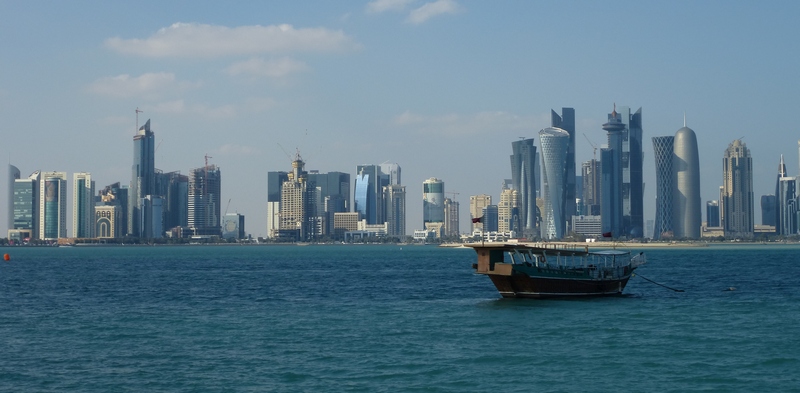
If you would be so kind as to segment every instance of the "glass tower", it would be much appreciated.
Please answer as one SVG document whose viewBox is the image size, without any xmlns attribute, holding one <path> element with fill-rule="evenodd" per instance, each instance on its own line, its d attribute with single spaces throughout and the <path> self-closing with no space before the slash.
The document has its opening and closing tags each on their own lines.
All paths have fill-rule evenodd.
<svg viewBox="0 0 800 393">
<path fill-rule="evenodd" d="M 656 177 L 656 212 L 654 228 L 653 239 L 658 240 L 664 237 L 672 237 L 673 233 L 672 204 L 673 188 L 673 152 L 674 136 L 659 136 L 652 138 L 655 163 Z"/>
<path fill-rule="evenodd" d="M 141 231 L 139 219 L 142 199 L 147 195 L 155 194 L 155 190 L 154 141 L 154 134 L 150 129 L 150 119 L 140 128 L 134 138 L 133 153 L 132 178 L 129 190 L 128 201 L 130 202 L 128 208 L 128 234 L 134 236 L 139 236 Z"/>
<path fill-rule="evenodd" d="M 562 129 L 569 134 L 569 143 L 564 167 L 565 175 L 565 208 L 564 215 L 571 223 L 571 217 L 576 214 L 576 197 L 577 197 L 575 145 L 575 112 L 573 108 L 562 108 L 562 114 L 560 117 L 555 111 L 551 110 L 551 127 Z"/>
<path fill-rule="evenodd" d="M 512 142 L 512 154 L 510 158 L 512 178 L 512 187 L 518 191 L 519 205 L 519 222 L 522 228 L 512 228 L 512 230 L 520 231 L 524 237 L 531 238 L 535 238 L 539 235 L 536 231 L 539 218 L 537 214 L 536 199 L 539 188 L 538 182 L 539 164 L 537 150 L 534 144 L 534 139 L 523 139 L 518 141 Z"/>
<path fill-rule="evenodd" d="M 562 239 L 566 233 L 567 220 L 566 197 L 566 173 L 564 169 L 568 151 L 570 139 L 569 133 L 562 129 L 550 127 L 539 131 L 540 144 L 542 151 L 543 179 L 544 208 L 541 235 L 542 239 Z"/>
<path fill-rule="evenodd" d="M 752 160 L 749 150 L 741 140 L 737 139 L 731 143 L 725 151 L 723 159 L 723 174 L 722 211 L 724 232 L 726 237 L 747 238 L 752 238 L 754 234 L 754 228 Z"/>
</svg>

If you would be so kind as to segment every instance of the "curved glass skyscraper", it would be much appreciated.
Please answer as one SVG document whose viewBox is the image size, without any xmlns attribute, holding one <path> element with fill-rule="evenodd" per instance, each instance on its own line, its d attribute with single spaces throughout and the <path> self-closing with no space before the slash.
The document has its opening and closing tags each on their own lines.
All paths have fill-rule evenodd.
<svg viewBox="0 0 800 393">
<path fill-rule="evenodd" d="M 540 144 L 542 151 L 543 179 L 544 208 L 541 235 L 543 239 L 559 239 L 564 237 L 566 229 L 566 183 L 566 162 L 570 139 L 569 133 L 562 129 L 551 127 L 543 129 L 539 133 Z"/>
</svg>

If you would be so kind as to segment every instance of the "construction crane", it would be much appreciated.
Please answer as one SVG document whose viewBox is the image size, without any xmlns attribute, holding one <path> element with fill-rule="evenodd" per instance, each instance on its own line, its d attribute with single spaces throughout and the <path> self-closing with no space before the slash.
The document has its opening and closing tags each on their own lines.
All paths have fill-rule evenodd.
<svg viewBox="0 0 800 393">
<path fill-rule="evenodd" d="M 136 113 L 136 126 L 135 133 L 138 133 L 139 127 L 138 115 L 139 113 L 143 113 L 144 112 L 137 107 L 135 111 Z"/>
<path fill-rule="evenodd" d="M 584 136 L 592 147 L 593 149 L 593 159 L 596 160 L 596 153 L 597 147 L 588 137 L 584 132 L 583 134 Z"/>
<path fill-rule="evenodd" d="M 223 215 L 223 216 L 227 215 L 227 213 L 231 200 L 230 198 L 228 202 L 229 203 L 227 203 L 225 211 Z"/>
<path fill-rule="evenodd" d="M 455 200 L 457 195 L 461 194 L 457 192 L 445 192 L 445 194 L 449 194 L 452 195 L 452 200 Z"/>
</svg>

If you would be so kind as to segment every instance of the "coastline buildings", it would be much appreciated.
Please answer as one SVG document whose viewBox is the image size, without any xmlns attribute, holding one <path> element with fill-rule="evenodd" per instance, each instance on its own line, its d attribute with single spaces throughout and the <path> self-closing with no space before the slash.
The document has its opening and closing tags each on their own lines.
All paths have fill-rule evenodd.
<svg viewBox="0 0 800 393">
<path fill-rule="evenodd" d="M 565 236 L 567 228 L 566 220 L 572 217 L 567 218 L 566 183 L 566 174 L 564 169 L 571 137 L 567 131 L 557 128 L 550 127 L 539 131 L 540 144 L 542 151 L 544 208 L 541 229 L 541 237 L 547 240 L 560 239 Z"/>
<path fill-rule="evenodd" d="M 741 140 L 737 139 L 732 142 L 724 152 L 723 165 L 722 214 L 724 233 L 726 237 L 752 238 L 754 234 L 754 223 L 752 179 L 752 159 L 749 150 Z"/>
<path fill-rule="evenodd" d="M 684 124 L 685 125 L 675 133 L 674 144 L 673 164 L 675 192 L 672 197 L 673 223 L 673 231 L 676 238 L 700 239 L 702 216 L 700 190 L 700 167 L 696 136 L 695 132 Z"/>
<path fill-rule="evenodd" d="M 624 237 L 637 238 L 643 236 L 644 223 L 643 210 L 643 188 L 642 113 L 640 108 L 632 115 L 629 108 L 622 106 L 619 113 L 614 109 L 608 116 L 608 122 L 601 127 L 607 132 L 608 140 L 608 147 L 601 149 L 602 190 L 601 197 L 601 210 L 603 233 L 609 234 L 613 237 Z"/>
<path fill-rule="evenodd" d="M 761 210 L 762 216 L 761 225 L 765 226 L 769 226 L 776 227 L 776 220 L 778 216 L 778 213 L 776 209 L 776 195 L 762 195 L 760 199 Z"/>
<path fill-rule="evenodd" d="M 127 229 L 128 235 L 142 237 L 141 212 L 141 206 L 144 196 L 155 194 L 155 177 L 154 154 L 155 145 L 154 138 L 154 134 L 150 128 L 150 118 L 139 130 L 133 139 L 133 153 L 132 178 L 128 193 L 128 212 Z"/>
<path fill-rule="evenodd" d="M 266 231 L 267 237 L 273 239 L 278 237 L 280 226 L 280 206 L 282 195 L 282 186 L 288 179 L 288 172 L 278 171 L 270 171 L 267 174 L 267 221 Z"/>
<path fill-rule="evenodd" d="M 443 227 L 444 236 L 456 238 L 460 236 L 459 223 L 459 202 L 453 200 L 449 198 L 445 198 L 444 205 L 444 229 Z"/>
<path fill-rule="evenodd" d="M 310 203 L 313 199 L 313 195 L 309 195 L 307 179 L 307 173 L 304 169 L 304 164 L 298 152 L 295 159 L 292 163 L 292 172 L 288 174 L 287 180 L 283 182 L 281 189 L 280 214 L 279 231 L 278 237 L 298 241 L 304 241 L 310 238 L 312 233 L 309 223 Z"/>
<path fill-rule="evenodd" d="M 66 172 L 41 172 L 40 177 L 38 182 L 39 186 L 38 198 L 39 206 L 38 210 L 39 220 L 38 228 L 39 232 L 38 238 L 44 240 L 56 240 L 67 236 L 66 216 L 67 204 L 67 176 Z"/>
<path fill-rule="evenodd" d="M 720 217 L 720 212 L 719 201 L 715 200 L 711 200 L 706 202 L 706 215 L 707 219 L 706 222 L 706 226 L 710 228 L 717 228 L 721 226 Z"/>
<path fill-rule="evenodd" d="M 213 164 L 198 168 L 192 169 L 189 174 L 188 191 L 188 211 L 187 224 L 195 236 L 221 236 L 221 177 L 219 168 Z M 157 202 L 154 201 L 153 205 L 157 206 Z"/>
<path fill-rule="evenodd" d="M 118 182 L 107 186 L 97 194 L 99 195 L 95 205 L 95 235 L 100 238 L 117 238 L 122 237 L 126 234 L 127 228 L 127 224 L 128 188 L 122 187 Z"/>
<path fill-rule="evenodd" d="M 518 191 L 519 205 L 519 222 L 522 227 L 510 229 L 529 239 L 533 239 L 539 237 L 538 228 L 540 216 L 536 203 L 537 193 L 541 188 L 538 181 L 539 171 L 539 159 L 533 138 L 512 142 L 512 154 L 510 158 L 512 178 L 512 188 Z M 471 213 L 476 214 L 481 211 L 475 211 L 471 209 Z M 480 217 L 473 214 L 473 218 Z M 477 227 L 473 226 L 473 232 Z M 485 204 L 481 209 L 490 203 Z"/>
<path fill-rule="evenodd" d="M 584 162 L 582 165 L 582 202 L 584 206 L 581 212 L 585 215 L 592 215 L 599 216 L 601 208 L 601 185 L 600 187 L 601 175 L 600 162 L 593 158 L 592 160 Z"/>
<path fill-rule="evenodd" d="M 406 233 L 406 187 L 399 184 L 391 184 L 384 187 L 384 197 L 386 209 L 386 221 L 388 225 L 387 235 L 395 237 L 404 237 Z M 458 205 L 456 201 L 455 206 L 456 221 L 458 214 Z M 456 227 L 457 229 L 457 220 Z"/>
<path fill-rule="evenodd" d="M 673 210 L 672 201 L 674 189 L 673 166 L 674 136 L 657 136 L 652 138 L 655 163 L 656 177 L 656 206 L 653 239 L 656 240 L 673 237 Z"/>
<path fill-rule="evenodd" d="M 574 108 L 562 108 L 562 115 L 560 116 L 551 109 L 551 127 L 558 128 L 567 132 L 569 136 L 568 146 L 563 169 L 565 171 L 564 180 L 564 192 L 565 196 L 564 215 L 565 219 L 569 222 L 571 228 L 571 217 L 577 214 L 576 201 L 576 192 L 577 188 L 576 179 L 575 137 L 575 112 Z"/>
<path fill-rule="evenodd" d="M 432 231 L 437 234 L 437 238 L 443 236 L 443 227 L 445 222 L 444 217 L 444 182 L 437 178 L 429 178 L 423 182 L 423 228 L 428 231 Z"/>
<path fill-rule="evenodd" d="M 492 204 L 492 199 L 490 195 L 484 194 L 479 195 L 470 196 L 470 217 L 472 221 L 471 228 L 471 233 L 477 231 L 483 230 L 484 226 L 483 220 L 475 222 L 475 219 L 482 217 L 484 208 Z"/>
<path fill-rule="evenodd" d="M 601 127 L 607 132 L 608 147 L 601 150 L 601 229 L 603 234 L 607 234 L 611 237 L 619 237 L 625 234 L 623 226 L 623 202 L 622 193 L 623 189 L 622 174 L 622 142 L 624 135 L 625 127 L 615 109 L 608 116 L 608 122 Z"/>
<path fill-rule="evenodd" d="M 35 239 L 39 238 L 39 184 L 41 175 L 40 171 L 36 171 L 27 178 L 23 179 L 14 179 L 12 196 L 13 210 L 9 212 L 13 221 L 8 234 L 9 239 L 13 239 L 19 241 L 26 238 Z"/>
<path fill-rule="evenodd" d="M 780 160 L 778 177 L 776 184 L 775 207 L 775 218 L 776 234 L 784 236 L 796 234 L 798 232 L 797 201 L 796 178 L 788 177 L 782 154 Z"/>
<path fill-rule="evenodd" d="M 91 173 L 82 172 L 73 174 L 73 198 L 72 221 L 72 236 L 76 238 L 94 238 L 96 222 L 95 215 L 95 201 L 94 197 L 95 183 L 91 178 Z"/>
<path fill-rule="evenodd" d="M 14 215 L 13 217 L 14 205 L 13 203 L 14 199 L 14 187 L 15 181 L 20 179 L 20 171 L 17 167 L 12 165 L 9 162 L 8 169 L 8 189 L 7 222 L 8 229 L 14 229 Z"/>
</svg>

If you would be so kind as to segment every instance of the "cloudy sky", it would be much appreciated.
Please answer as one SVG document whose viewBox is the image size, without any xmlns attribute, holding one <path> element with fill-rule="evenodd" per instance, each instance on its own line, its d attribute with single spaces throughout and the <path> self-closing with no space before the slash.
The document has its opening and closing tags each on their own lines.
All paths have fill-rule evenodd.
<svg viewBox="0 0 800 393">
<path fill-rule="evenodd" d="M 156 138 L 156 168 L 184 173 L 203 164 L 204 156 L 222 168 L 224 210 L 246 214 L 247 231 L 255 236 L 266 235 L 266 172 L 290 169 L 290 157 L 298 150 L 310 169 L 354 173 L 358 164 L 399 163 L 407 190 L 408 231 L 422 227 L 422 181 L 437 176 L 461 205 L 462 231 L 467 230 L 469 196 L 486 193 L 498 199 L 503 178 L 510 178 L 510 143 L 549 126 L 549 110 L 572 106 L 576 111 L 578 164 L 593 157 L 590 143 L 606 143 L 601 126 L 614 105 L 642 108 L 645 140 L 645 218 L 654 219 L 655 180 L 651 136 L 673 135 L 686 120 L 699 139 L 703 200 L 717 199 L 722 179 L 722 154 L 730 142 L 741 137 L 753 154 L 756 196 L 773 193 L 780 153 L 784 154 L 790 176 L 798 175 L 800 48 L 796 24 L 800 3 L 776 0 L 767 6 L 752 2 L 722 1 L 526 1 L 404 0 L 275 2 L 136 1 L 0 2 L 0 155 L 27 175 L 38 169 L 70 172 L 89 171 L 100 188 L 115 182 L 130 182 L 136 107 L 141 110 L 139 124 L 150 118 Z M 7 170 L 1 170 L 0 230 L 6 234 Z"/>
</svg>

